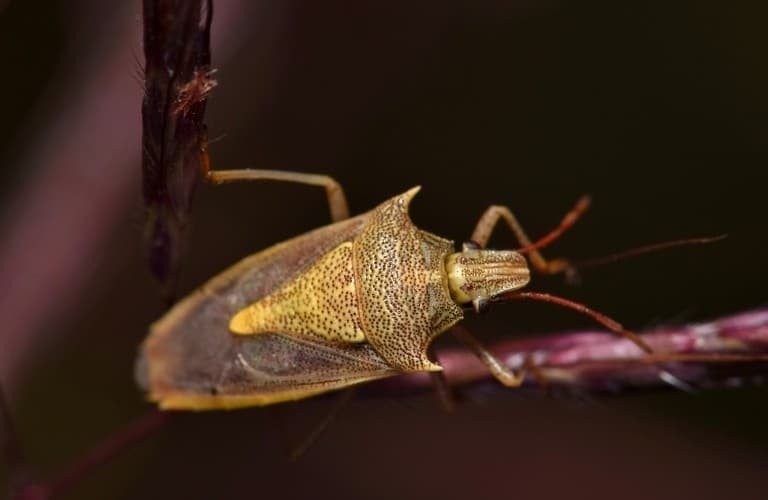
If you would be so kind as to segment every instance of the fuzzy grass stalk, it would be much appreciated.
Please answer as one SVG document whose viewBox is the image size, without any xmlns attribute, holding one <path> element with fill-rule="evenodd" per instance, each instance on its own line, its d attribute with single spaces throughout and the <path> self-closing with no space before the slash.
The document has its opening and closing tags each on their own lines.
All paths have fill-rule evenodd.
<svg viewBox="0 0 768 500">
<path fill-rule="evenodd" d="M 210 30 L 213 6 L 211 0 L 188 1 L 178 0 L 145 0 L 143 5 L 145 66 L 144 71 L 145 93 L 142 105 L 142 153 L 143 195 L 147 213 L 145 231 L 147 260 L 152 273 L 162 286 L 166 300 L 170 305 L 175 299 L 181 259 L 183 255 L 192 199 L 200 177 L 201 150 L 206 140 L 204 117 L 207 97 L 217 83 L 211 77 Z"/>
<path fill-rule="evenodd" d="M 181 0 L 144 0 L 143 5 L 144 37 L 144 95 L 142 106 L 142 190 L 147 213 L 145 231 L 147 260 L 152 273 L 161 284 L 166 301 L 170 304 L 175 300 L 180 265 L 194 192 L 200 176 L 200 152 L 206 141 L 204 118 L 207 96 L 216 84 L 211 75 L 210 29 L 213 12 L 212 0 L 187 1 Z M 0 429 L 3 435 L 0 444 L 10 468 L 11 498 L 43 500 L 64 493 L 94 469 L 151 432 L 164 422 L 168 415 L 153 411 L 130 423 L 64 467 L 47 481 L 28 480 L 22 448 L 15 431 L 4 395 L 0 392 Z"/>
</svg>

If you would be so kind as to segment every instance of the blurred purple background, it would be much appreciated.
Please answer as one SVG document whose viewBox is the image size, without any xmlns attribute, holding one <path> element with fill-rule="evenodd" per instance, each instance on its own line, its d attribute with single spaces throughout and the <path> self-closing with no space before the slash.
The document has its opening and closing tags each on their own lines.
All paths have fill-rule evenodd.
<svg viewBox="0 0 768 500">
<path fill-rule="evenodd" d="M 766 184 L 767 122 L 766 5 L 699 1 L 658 6 L 600 2 L 509 1 L 449 2 L 235 1 L 215 1 L 213 60 L 219 84 L 207 106 L 213 158 L 217 168 L 279 168 L 331 174 L 345 186 L 353 211 L 361 211 L 417 183 L 425 187 L 413 205 L 413 220 L 425 229 L 461 242 L 487 204 L 509 204 L 534 236 L 549 230 L 581 193 L 593 194 L 594 208 L 577 227 L 547 252 L 579 259 L 662 240 L 729 233 L 728 241 L 707 247 L 674 250 L 589 271 L 581 287 L 567 287 L 558 279 L 539 278 L 531 287 L 588 303 L 636 329 L 712 318 L 766 304 Z M 141 8 L 137 1 L 114 5 L 92 0 L 0 3 L 0 55 L 6 69 L 0 85 L 5 100 L 0 128 L 0 161 L 4 167 L 0 251 L 0 378 L 10 393 L 30 462 L 43 476 L 147 408 L 132 379 L 133 358 L 150 322 L 163 312 L 159 291 L 148 275 L 142 257 L 139 148 Z M 354 400 L 318 444 L 297 464 L 288 463 L 287 456 L 334 403 L 331 397 L 261 409 L 184 416 L 94 474 L 72 491 L 70 498 L 224 498 L 333 496 L 339 498 L 509 498 L 761 498 L 768 486 L 765 388 L 747 388 L 719 392 L 638 394 L 606 399 L 528 397 L 473 391 L 454 416 L 443 414 L 433 396 Z M 200 189 L 182 285 L 185 292 L 245 255 L 328 221 L 322 191 L 293 185 L 263 184 Z M 519 303 L 466 322 L 482 339 L 576 329 L 590 321 L 546 305 Z M 512 237 L 501 231 L 494 245 L 512 245 Z"/>
</svg>

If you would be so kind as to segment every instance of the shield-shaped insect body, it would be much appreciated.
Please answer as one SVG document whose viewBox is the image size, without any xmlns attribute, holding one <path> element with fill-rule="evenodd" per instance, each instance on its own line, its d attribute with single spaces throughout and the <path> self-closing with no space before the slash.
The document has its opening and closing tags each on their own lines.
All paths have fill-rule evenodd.
<svg viewBox="0 0 768 500">
<path fill-rule="evenodd" d="M 151 327 L 150 335 L 143 345 L 137 367 L 138 379 L 162 408 L 189 409 L 228 408 L 268 404 L 305 397 L 375 379 L 416 371 L 440 371 L 441 367 L 427 358 L 427 349 L 433 338 L 464 318 L 461 304 L 520 288 L 529 281 L 526 259 L 516 252 L 469 249 L 455 254 L 452 242 L 416 228 L 409 216 L 409 205 L 419 187 L 388 200 L 365 214 L 326 226 L 277 245 L 249 257 L 219 275 L 181 302 Z"/>
</svg>

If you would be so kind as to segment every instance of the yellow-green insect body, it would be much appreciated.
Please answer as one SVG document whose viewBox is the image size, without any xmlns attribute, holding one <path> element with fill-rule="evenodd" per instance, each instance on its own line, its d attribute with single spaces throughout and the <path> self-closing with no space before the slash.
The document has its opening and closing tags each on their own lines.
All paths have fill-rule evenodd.
<svg viewBox="0 0 768 500">
<path fill-rule="evenodd" d="M 372 212 L 361 231 L 352 241 L 344 242 L 324 255 L 308 270 L 274 292 L 236 314 L 230 323 L 230 331 L 247 335 L 278 332 L 290 335 L 308 336 L 332 342 L 368 342 L 395 368 L 408 371 L 432 371 L 441 369 L 426 357 L 426 350 L 431 339 L 463 318 L 463 311 L 450 297 L 444 269 L 445 258 L 453 249 L 453 243 L 418 229 L 408 217 L 408 204 L 417 190 L 415 189 L 382 205 Z"/>
<path fill-rule="evenodd" d="M 418 187 L 385 202 L 365 214 L 326 226 L 248 257 L 182 301 L 152 327 L 137 365 L 138 379 L 162 408 L 195 409 L 228 408 L 268 404 L 301 398 L 371 380 L 414 371 L 439 371 L 442 367 L 427 358 L 429 342 L 463 318 L 462 305 L 472 302 L 477 310 L 483 301 L 528 284 L 529 274 L 526 259 L 517 252 L 467 248 L 455 254 L 453 242 L 418 229 L 409 218 L 408 207 Z"/>
</svg>

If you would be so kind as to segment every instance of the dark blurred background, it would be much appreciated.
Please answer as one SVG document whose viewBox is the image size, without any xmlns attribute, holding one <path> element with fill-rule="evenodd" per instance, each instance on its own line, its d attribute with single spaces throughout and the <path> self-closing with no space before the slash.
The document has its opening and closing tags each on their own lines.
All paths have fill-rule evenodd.
<svg viewBox="0 0 768 500">
<path fill-rule="evenodd" d="M 706 320 L 766 305 L 766 264 L 767 32 L 768 3 L 752 2 L 473 1 L 240 1 L 215 1 L 213 60 L 219 84 L 207 106 L 216 168 L 276 168 L 330 174 L 344 184 L 353 211 L 362 211 L 418 183 L 423 187 L 411 215 L 420 227 L 461 242 L 488 204 L 509 204 L 534 237 L 548 231 L 582 193 L 593 195 L 594 209 L 546 254 L 579 259 L 664 240 L 729 233 L 726 241 L 708 246 L 671 250 L 585 272 L 583 285 L 569 288 L 558 278 L 539 278 L 530 286 L 587 303 L 636 329 Z M 30 464 L 43 476 L 148 408 L 132 379 L 133 358 L 149 324 L 164 311 L 160 293 L 143 264 L 139 150 L 141 10 L 137 0 L 114 6 L 94 0 L 31 2 L 0 0 L 1 95 L 0 162 L 3 166 L 2 201 L 0 374 L 9 393 Z M 93 474 L 71 491 L 69 498 L 258 498 L 270 497 L 405 498 L 763 498 L 768 484 L 768 409 L 764 387 L 685 394 L 674 390 L 605 398 L 522 396 L 500 391 L 471 391 L 453 416 L 443 413 L 433 396 L 356 399 L 298 464 L 286 459 L 334 403 L 330 397 L 266 408 L 184 416 Z M 270 184 L 200 188 L 182 283 L 185 293 L 243 256 L 329 221 L 323 192 L 309 187 Z M 515 303 L 466 322 L 483 340 L 591 327 L 589 320 L 548 305 Z M 503 229 L 492 242 L 499 247 L 514 245 Z"/>
</svg>

